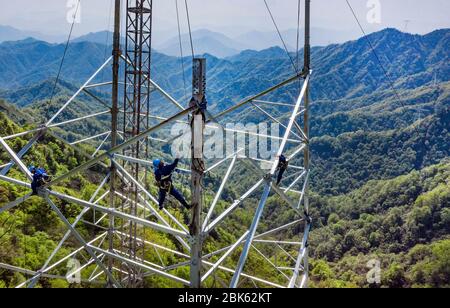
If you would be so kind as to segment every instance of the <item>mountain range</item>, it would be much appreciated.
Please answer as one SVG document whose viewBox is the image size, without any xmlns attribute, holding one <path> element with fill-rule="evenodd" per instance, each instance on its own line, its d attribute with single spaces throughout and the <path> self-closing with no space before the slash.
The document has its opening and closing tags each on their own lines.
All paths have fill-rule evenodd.
<svg viewBox="0 0 450 308">
<path fill-rule="evenodd" d="M 448 50 L 450 43 L 450 30 L 446 29 L 436 31 L 423 36 L 412 35 L 392 29 L 387 29 L 364 38 L 338 45 L 331 45 L 324 47 L 313 47 L 312 52 L 313 84 L 311 92 L 312 98 L 321 102 L 328 101 L 328 105 L 339 104 L 339 100 L 356 98 L 373 93 L 395 89 L 414 89 L 422 86 L 436 84 L 449 81 L 450 65 Z M 223 59 L 206 54 L 208 65 L 208 94 L 213 108 L 219 110 L 224 109 L 237 101 L 263 90 L 291 76 L 295 72 L 290 59 L 282 48 L 275 47 L 260 51 L 244 51 L 234 56 Z M 56 76 L 64 49 L 64 45 L 52 44 L 31 39 L 21 41 L 0 43 L 0 86 L 4 97 L 8 99 L 14 96 L 12 92 L 41 83 Z M 80 85 L 98 68 L 109 55 L 107 46 L 90 42 L 79 42 L 70 45 L 60 77 L 66 82 Z M 184 88 L 181 58 L 169 56 L 154 51 L 153 56 L 153 79 L 176 98 L 183 98 L 185 90 L 189 91 L 189 83 Z M 280 92 L 278 96 L 280 100 L 287 102 L 294 100 L 296 95 L 296 86 L 290 86 L 287 91 Z M 188 56 L 183 60 L 185 67 L 184 75 L 188 78 L 191 74 L 190 61 Z M 110 79 L 110 70 L 105 70 L 96 80 L 101 81 Z M 296 54 L 290 54 L 291 58 L 295 59 Z"/>
<path fill-rule="evenodd" d="M 353 41 L 313 48 L 311 126 L 312 169 L 310 191 L 310 206 L 314 224 L 310 241 L 310 275 L 312 287 L 450 287 L 450 159 L 450 51 L 450 29 L 444 29 L 420 36 L 387 29 Z M 90 42 L 83 40 L 70 45 L 54 100 L 49 102 L 64 46 L 30 39 L 0 44 L 0 95 L 6 102 L 0 100 L 0 136 L 22 130 L 10 118 L 27 130 L 33 122 L 40 123 L 59 108 L 71 93 L 91 75 L 108 55 L 106 45 L 96 42 L 94 34 Z M 291 76 L 294 72 L 291 61 L 282 48 L 274 47 L 258 51 L 246 50 L 223 59 L 206 53 L 208 72 L 208 99 L 212 113 L 222 110 Z M 6 232 L 0 247 L 0 261 L 28 268 L 39 268 L 60 240 L 63 228 L 41 199 L 31 199 L 16 210 L 0 215 L 0 233 L 6 230 L 10 220 L 15 226 L 10 233 Z M 152 77 L 174 97 L 186 104 L 191 89 L 183 84 L 183 73 L 190 81 L 189 55 L 183 61 L 187 70 L 181 71 L 181 59 L 154 51 Z M 62 174 L 83 162 L 84 158 L 71 148 L 50 136 L 40 142 L 25 159 L 27 163 L 37 162 L 48 167 L 52 174 Z M 210 249 L 226 246 L 226 240 L 243 231 L 250 225 L 258 195 L 250 197 L 208 243 Z M 257 180 L 253 172 L 240 170 L 233 173 L 223 195 L 226 201 L 217 203 L 218 209 L 224 209 Z M 71 141 L 109 129 L 108 114 L 104 118 L 87 120 L 81 125 L 66 126 L 64 131 L 57 131 L 59 137 Z M 282 225 L 293 212 L 275 195 L 271 195 L 262 218 L 261 231 Z M 85 197 L 94 189 L 91 183 L 100 179 L 94 167 L 86 176 L 77 176 L 62 190 Z M 82 96 L 60 116 L 62 121 L 102 108 L 96 101 Z M 233 112 L 226 120 L 245 123 L 267 121 L 264 114 L 250 106 Z M 263 99 L 292 104 L 298 92 L 299 84 L 293 84 Z M 368 285 L 366 263 L 373 259 L 379 260 L 383 271 L 380 285 Z M 247 269 L 256 275 L 276 277 L 254 251 Z M 0 186 L 0 203 L 10 202 L 27 193 L 3 182 Z M 280 121 L 287 122 L 287 108 L 263 106 Z M 0 286 L 12 286 L 25 277 L 0 274 Z M 69 286 L 65 282 L 41 279 L 39 287 Z M 145 281 L 146 286 L 175 286 L 153 278 Z M 218 176 L 208 183 L 205 198 L 213 198 L 210 187 L 221 183 Z M 79 213 L 69 205 L 60 204 L 71 220 Z M 27 141 L 20 138 L 9 143 L 17 152 Z M 111 77 L 109 68 L 93 82 L 108 81 Z M 46 243 L 47 248 L 37 244 L 26 246 L 28 259 L 22 259 L 24 243 Z M 78 229 L 93 236 L 97 231 L 81 224 Z M 286 238 L 299 237 L 299 230 L 286 230 Z M 152 108 L 169 109 L 153 97 Z M 0 164 L 10 161 L 4 152 L 0 152 Z M 150 261 L 159 262 L 158 256 L 149 253 Z M 64 275 L 66 268 L 60 267 L 54 272 Z M 77 246 L 70 243 L 65 249 L 72 251 Z M 228 261 L 236 264 L 239 253 Z M 300 158 L 292 161 L 292 165 L 302 164 Z M 288 253 L 296 254 L 295 249 L 286 248 Z M 98 94 L 108 100 L 108 92 Z M 147 236 L 153 238 L 159 235 L 148 232 Z M 151 155 L 162 155 L 158 149 Z M 11 170 L 12 174 L 18 176 L 17 170 Z M 290 168 L 285 176 L 292 176 Z"/>
</svg>

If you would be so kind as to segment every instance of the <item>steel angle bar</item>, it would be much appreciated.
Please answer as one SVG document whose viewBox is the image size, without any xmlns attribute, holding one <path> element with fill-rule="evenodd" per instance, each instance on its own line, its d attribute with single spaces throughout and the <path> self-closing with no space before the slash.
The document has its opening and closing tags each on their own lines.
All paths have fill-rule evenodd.
<svg viewBox="0 0 450 308">
<path fill-rule="evenodd" d="M 239 281 L 241 275 L 248 256 L 249 251 L 251 247 L 256 231 L 258 225 L 264 209 L 264 207 L 271 190 L 271 186 L 268 182 L 265 186 L 263 194 L 260 201 L 253 220 L 252 224 L 250 228 L 249 236 L 247 239 L 242 253 L 235 273 L 232 280 L 230 287 L 235 289 L 238 285 Z"/>
<path fill-rule="evenodd" d="M 85 88 L 84 87 L 83 92 L 104 106 L 108 108 L 110 108 L 110 107 L 107 103 L 97 96 Z"/>
<path fill-rule="evenodd" d="M 154 230 L 174 235 L 175 236 L 188 237 L 190 236 L 186 233 L 166 226 L 151 222 L 147 220 L 124 213 L 121 212 L 114 209 L 104 207 L 82 200 L 63 194 L 53 191 L 49 191 L 49 194 L 63 200 L 81 205 L 81 206 L 91 208 L 103 213 L 129 221 L 154 229 Z"/>
<path fill-rule="evenodd" d="M 25 131 L 15 134 L 3 137 L 4 140 L 8 140 L 20 137 L 34 133 L 42 131 L 46 129 L 45 127 L 41 127 L 39 128 L 34 129 L 27 131 Z"/>
<path fill-rule="evenodd" d="M 244 100 L 243 101 L 228 109 L 214 116 L 215 120 L 216 119 L 220 118 L 230 113 L 251 102 L 280 88 L 297 80 L 303 76 L 301 75 L 295 75 L 280 83 L 254 96 Z"/>
<path fill-rule="evenodd" d="M 0 145 L 5 149 L 7 153 L 10 157 L 21 170 L 28 178 L 28 179 L 32 180 L 32 176 L 30 172 L 23 162 L 21 160 L 16 154 L 3 139 L 3 138 L 0 137 Z"/>
<path fill-rule="evenodd" d="M 111 134 L 111 131 L 107 131 L 109 132 L 106 132 L 96 135 L 90 137 L 74 142 L 70 143 L 70 145 L 75 145 L 89 141 L 95 139 Z"/>
<path fill-rule="evenodd" d="M 141 183 L 134 178 L 119 164 L 114 160 L 113 161 L 113 162 L 118 169 L 127 179 L 128 180 L 134 183 L 153 203 L 158 204 L 158 202 L 156 198 L 149 193 Z M 158 211 L 153 208 L 150 204 L 146 203 L 147 206 L 150 211 L 161 221 L 166 225 L 169 226 L 168 222 L 158 213 Z M 183 226 L 182 225 L 176 218 L 171 215 L 170 214 L 170 218 L 179 226 Z M 188 233 L 187 229 L 183 227 L 182 228 L 184 232 Z M 187 245 L 186 244 L 183 240 L 183 245 Z M 166 209 L 165 213 L 169 213 Z M 185 247 L 188 248 L 189 246 Z"/>
<path fill-rule="evenodd" d="M 68 172 L 68 173 L 57 178 L 46 185 L 47 187 L 61 182 L 65 180 L 78 173 L 90 168 L 92 166 L 103 161 L 104 160 L 110 158 L 114 154 L 119 152 L 129 147 L 129 146 L 146 138 L 151 134 L 156 131 L 163 128 L 177 119 L 187 115 L 192 111 L 192 107 L 179 113 L 167 120 L 145 131 L 137 136 L 132 138 L 125 142 L 113 148 L 83 164 L 79 166 Z"/>
<path fill-rule="evenodd" d="M 294 203 L 284 192 L 284 191 L 275 184 L 270 180 L 268 183 L 283 200 L 290 205 L 293 210 L 300 214 L 301 214 Z M 267 175 L 260 169 L 252 159 L 246 159 L 248 160 L 244 160 L 244 162 L 248 161 L 257 171 L 260 175 L 266 179 Z"/>
<path fill-rule="evenodd" d="M 105 137 L 92 155 L 92 157 L 95 157 L 97 154 L 102 148 L 108 139 L 110 138 L 111 134 L 111 133 L 105 136 Z"/>
<path fill-rule="evenodd" d="M 0 180 L 17 185 L 27 188 L 31 189 L 31 184 L 26 182 L 24 182 L 20 180 L 5 176 L 1 175 L 0 176 Z"/>
<path fill-rule="evenodd" d="M 270 161 L 257 158 L 251 157 L 245 157 L 248 159 L 254 161 L 256 161 L 268 164 L 273 164 L 273 161 Z M 289 165 L 289 169 L 290 168 L 298 170 L 302 170 L 303 172 L 304 168 L 305 167 L 301 167 L 293 165 Z"/>
<path fill-rule="evenodd" d="M 90 246 L 92 249 L 107 256 L 122 262 L 129 264 L 154 273 L 160 276 L 167 278 L 185 285 L 188 286 L 190 285 L 190 282 L 186 280 L 173 275 L 167 273 L 161 270 L 159 270 L 141 263 L 127 258 L 119 255 L 118 254 L 109 252 L 94 246 Z"/>
<path fill-rule="evenodd" d="M 170 227 L 170 225 L 146 200 L 139 193 L 138 197 L 140 200 L 144 202 L 145 206 L 140 204 L 138 204 L 141 208 L 145 209 L 149 209 L 155 217 L 165 225 L 169 227 Z M 168 215 L 186 234 L 190 232 L 182 225 L 182 224 L 178 222 L 178 220 L 169 213 L 171 215 Z M 189 252 L 190 248 L 190 247 L 188 243 L 182 238 L 178 236 L 174 236 Z M 115 192 L 118 196 L 125 199 L 125 200 L 129 200 L 128 198 L 117 192 Z M 107 216 L 106 214 L 100 218 L 99 222 Z"/>
<path fill-rule="evenodd" d="M 218 223 L 219 224 L 229 215 L 236 209 L 240 206 L 243 201 L 244 201 L 252 194 L 264 183 L 264 179 L 262 179 L 256 183 L 253 187 L 244 194 L 242 195 L 240 199 L 236 200 L 231 206 L 220 215 L 208 225 L 204 231 L 205 235 L 206 234 L 210 232 L 217 227 Z"/>
<path fill-rule="evenodd" d="M 219 200 L 225 187 L 226 183 L 227 183 L 233 169 L 237 160 L 237 156 L 235 156 L 232 161 L 219 188 L 212 203 L 207 215 L 204 221 L 202 228 L 202 230 L 205 230 L 210 219 Z"/>
<path fill-rule="evenodd" d="M 302 208 L 301 207 L 302 202 L 304 198 L 306 191 L 309 180 L 309 178 L 310 172 L 308 172 L 305 178 L 304 185 L 303 183 L 302 191 L 299 193 L 301 194 L 298 205 L 298 209 Z"/>
<path fill-rule="evenodd" d="M 21 273 L 25 275 L 33 275 L 37 274 L 37 272 L 19 267 L 3 263 L 0 263 L 0 268 L 10 271 L 15 272 Z M 68 278 L 64 276 L 46 274 L 42 274 L 43 278 L 56 279 L 60 279 L 65 280 Z M 90 281 L 83 279 L 80 281 L 84 283 L 101 284 L 101 282 L 95 281 Z"/>
<path fill-rule="evenodd" d="M 280 241 L 272 240 L 261 240 L 255 239 L 254 242 L 257 243 L 275 244 L 284 245 L 301 246 L 302 244 L 303 243 L 297 242 Z"/>
<path fill-rule="evenodd" d="M 105 111 L 92 114 L 74 119 L 69 120 L 55 124 L 52 124 L 48 126 L 48 128 L 52 128 L 61 126 L 69 124 L 78 122 L 84 120 L 96 117 L 107 114 L 111 113 L 110 112 L 109 110 Z"/>
<path fill-rule="evenodd" d="M 281 274 L 288 280 L 290 280 L 290 278 L 276 266 L 273 262 L 258 249 L 253 245 L 252 246 L 252 247 L 259 255 L 263 257 L 263 259 L 267 262 L 275 269 Z"/>
<path fill-rule="evenodd" d="M 49 266 L 42 270 L 42 273 L 46 273 L 55 268 L 67 260 L 84 250 L 84 247 L 81 247 L 71 253 L 65 257 L 59 260 L 55 263 Z M 93 239 L 92 241 L 88 242 L 88 244 L 92 244 L 103 238 L 108 234 L 106 232 Z M 37 276 L 33 276 L 33 277 L 17 286 L 17 288 L 21 288 L 25 286 L 25 285 L 36 277 Z M 40 273 L 36 273 L 36 275 L 38 274 Z"/>
<path fill-rule="evenodd" d="M 241 276 L 264 284 L 272 287 L 284 289 L 287 287 L 268 281 L 264 279 L 249 275 L 250 274 L 242 273 Z M 227 267 L 221 266 L 219 266 L 219 269 L 232 274 L 235 273 L 235 270 Z M 213 266 L 214 264 L 210 262 L 206 261 L 203 261 L 204 264 L 209 266 Z"/>
<path fill-rule="evenodd" d="M 294 273 L 290 281 L 288 288 L 294 288 L 300 274 L 301 265 L 306 256 L 308 252 L 308 241 L 309 235 L 311 228 L 311 223 L 307 223 L 305 232 L 303 238 L 302 246 L 299 253 L 295 268 Z M 305 275 L 306 277 L 306 272 Z"/>
<path fill-rule="evenodd" d="M 276 192 L 297 211 L 298 211 L 288 197 L 275 185 L 273 183 L 271 179 L 276 172 L 279 162 L 279 157 L 283 154 L 290 134 L 296 119 L 296 115 L 300 108 L 301 103 L 305 95 L 308 88 L 310 77 L 311 76 L 307 75 L 293 112 L 288 125 L 280 147 L 278 151 L 277 159 L 275 161 L 270 172 L 270 178 L 266 184 L 266 185 L 256 212 L 250 230 L 250 235 L 246 242 L 238 264 L 237 269 L 233 277 L 230 287 L 234 288 L 238 287 L 240 277 L 246 262 L 257 228 L 272 187 L 273 187 Z"/>
<path fill-rule="evenodd" d="M 140 242 L 153 247 L 160 250 L 171 253 L 176 256 L 185 258 L 189 259 L 191 257 L 190 256 L 181 252 L 165 247 L 164 246 L 153 243 L 142 239 L 138 237 L 135 239 Z M 114 232 L 121 236 L 128 237 L 130 237 L 130 235 L 117 230 Z"/>
<path fill-rule="evenodd" d="M 94 73 L 78 91 L 67 101 L 45 125 L 47 127 L 52 124 L 57 117 L 71 104 L 78 95 L 82 92 L 85 87 L 89 85 L 94 78 L 109 64 L 113 57 L 111 56 L 110 58 L 106 60 L 104 64 Z"/>
<path fill-rule="evenodd" d="M 185 110 L 185 108 L 180 104 L 172 97 L 165 91 L 156 83 L 151 79 L 150 80 L 150 84 L 157 90 L 169 101 L 181 110 Z M 130 65 L 133 65 L 133 63 L 123 55 L 121 55 L 121 59 L 123 60 Z M 144 75 L 145 78 L 149 78 L 150 77 L 145 74 Z"/>
<path fill-rule="evenodd" d="M 106 82 L 94 84 L 91 84 L 84 87 L 86 89 L 88 89 L 98 87 L 109 85 L 112 85 L 113 84 L 112 80 L 111 82 Z"/>
<path fill-rule="evenodd" d="M 33 195 L 30 193 L 13 201 L 6 204 L 2 207 L 0 209 L 0 214 L 13 208 L 21 204 L 27 200 Z"/>
<path fill-rule="evenodd" d="M 41 273 L 45 270 L 56 255 L 60 250 L 71 234 L 71 230 L 66 232 L 66 233 L 60 241 L 57 246 L 50 255 L 42 267 L 40 271 Z M 104 179 L 100 184 L 94 193 L 89 202 L 93 202 L 94 200 L 106 184 L 110 176 L 110 172 Z M 75 228 L 89 210 L 92 210 L 89 208 L 85 208 L 77 217 L 73 223 L 71 227 Z M 38 280 L 40 276 L 38 275 L 35 277 L 33 277 L 29 287 L 34 287 Z M 96 200 L 94 204 L 96 204 L 102 200 L 105 196 L 104 194 L 100 199 Z"/>
<path fill-rule="evenodd" d="M 289 186 L 289 187 L 284 190 L 284 193 L 288 193 L 307 173 L 306 169 L 302 174 L 293 181 Z"/>
<path fill-rule="evenodd" d="M 288 157 L 288 161 L 292 160 L 294 158 L 306 148 L 306 145 L 303 145 L 301 146 Z"/>
<path fill-rule="evenodd" d="M 105 273 L 108 277 L 114 284 L 117 288 L 121 288 L 120 284 L 113 276 L 98 258 L 87 243 L 70 223 L 61 212 L 56 205 L 52 202 L 48 196 L 45 197 L 45 198 L 47 202 L 50 206 L 64 223 L 69 229 L 75 237 L 86 250 L 90 256 L 94 259 L 97 264 Z"/>
<path fill-rule="evenodd" d="M 153 162 L 145 160 L 132 157 L 118 154 L 115 154 L 114 157 L 133 163 L 140 164 L 140 165 L 148 167 L 153 168 Z M 181 168 L 178 168 L 176 169 L 186 173 L 190 173 L 190 170 L 185 169 Z M 167 141 L 159 140 L 160 141 L 166 142 Z"/>
<path fill-rule="evenodd" d="M 45 129 L 38 131 L 34 137 L 17 153 L 17 156 L 20 160 L 24 156 L 39 139 L 44 135 L 45 131 Z M 0 174 L 2 175 L 6 175 L 15 164 L 15 160 L 12 160 L 5 168 L 1 170 Z"/>
<path fill-rule="evenodd" d="M 286 125 L 285 125 L 280 121 L 274 117 L 269 113 L 265 110 L 259 106 L 255 104 L 252 102 L 251 104 L 260 111 L 272 120 L 279 124 L 284 128 L 287 129 Z M 297 138 L 302 139 L 304 138 L 302 137 L 301 137 L 297 134 L 293 132 L 291 133 L 297 137 Z M 293 107 L 295 107 L 294 104 Z"/>
<path fill-rule="evenodd" d="M 205 172 L 206 173 L 208 173 L 215 169 L 224 163 L 228 160 L 231 159 L 236 156 L 240 157 L 240 153 L 245 149 L 240 149 L 240 150 L 230 155 L 229 155 L 223 159 L 216 163 L 212 166 L 208 168 Z"/>
<path fill-rule="evenodd" d="M 210 275 L 214 273 L 223 262 L 236 250 L 247 237 L 249 233 L 249 231 L 248 231 L 243 234 L 243 235 L 224 255 L 216 262 L 202 278 L 201 281 L 204 282 Z"/>
<path fill-rule="evenodd" d="M 284 230 L 292 226 L 304 221 L 304 219 L 298 219 L 298 220 L 291 222 L 287 224 L 274 229 L 268 231 L 263 233 L 256 236 L 255 239 L 260 239 L 266 236 L 270 235 L 279 231 Z"/>
<path fill-rule="evenodd" d="M 285 107 L 290 107 L 292 108 L 296 106 L 293 104 L 284 103 L 274 102 L 267 101 L 261 100 L 255 100 L 252 102 L 259 104 L 271 105 Z"/>
</svg>

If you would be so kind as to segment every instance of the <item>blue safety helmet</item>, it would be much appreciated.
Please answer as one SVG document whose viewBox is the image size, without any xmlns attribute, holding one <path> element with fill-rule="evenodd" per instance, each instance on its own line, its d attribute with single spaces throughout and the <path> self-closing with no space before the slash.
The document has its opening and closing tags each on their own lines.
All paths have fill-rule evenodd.
<svg viewBox="0 0 450 308">
<path fill-rule="evenodd" d="M 31 172 L 35 172 L 36 171 L 36 167 L 34 166 L 29 166 L 29 171 Z"/>
<path fill-rule="evenodd" d="M 156 159 L 153 161 L 153 165 L 155 169 L 159 169 L 160 163 L 161 165 L 161 161 L 160 159 Z"/>
</svg>

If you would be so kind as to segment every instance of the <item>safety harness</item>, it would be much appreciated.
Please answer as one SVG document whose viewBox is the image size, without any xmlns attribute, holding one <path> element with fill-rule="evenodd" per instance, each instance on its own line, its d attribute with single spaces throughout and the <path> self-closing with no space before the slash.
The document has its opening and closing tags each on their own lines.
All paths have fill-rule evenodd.
<svg viewBox="0 0 450 308">
<path fill-rule="evenodd" d="M 158 187 L 162 190 L 167 192 L 171 192 L 170 191 L 172 187 L 172 181 L 170 180 L 173 173 L 170 174 L 166 176 L 160 178 L 162 179 L 160 181 L 156 181 L 156 186 Z"/>
</svg>

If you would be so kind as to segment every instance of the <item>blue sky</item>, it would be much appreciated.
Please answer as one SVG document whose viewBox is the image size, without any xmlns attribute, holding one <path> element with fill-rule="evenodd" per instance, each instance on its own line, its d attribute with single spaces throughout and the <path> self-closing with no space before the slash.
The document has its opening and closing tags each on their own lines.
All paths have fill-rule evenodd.
<svg viewBox="0 0 450 308">
<path fill-rule="evenodd" d="M 450 27 L 450 0 L 377 0 L 381 5 L 381 24 L 369 24 L 366 19 L 368 11 L 367 5 L 370 0 L 350 0 L 365 27 L 369 32 L 388 27 L 394 27 L 416 33 L 426 33 L 438 28 Z M 263 31 L 274 30 L 266 10 L 263 0 L 187 0 L 190 6 L 193 29 L 205 28 L 222 32 L 232 37 L 244 31 L 257 30 Z M 69 25 L 66 21 L 68 0 L 0 0 L 0 24 L 12 26 L 21 29 L 38 31 L 43 33 L 61 35 L 67 33 Z M 344 0 L 313 0 L 313 26 L 321 28 L 357 32 L 356 24 Z M 106 29 L 111 23 L 109 15 L 112 0 L 81 0 L 81 23 L 75 26 L 75 35 L 81 35 L 87 33 Z M 176 25 L 174 0 L 154 0 L 155 14 L 156 18 L 154 27 L 156 32 L 165 34 L 171 32 L 175 35 Z M 279 25 L 283 29 L 296 28 L 296 12 L 297 0 L 267 0 L 273 11 Z M 180 6 L 183 7 L 184 0 L 179 0 Z M 182 28 L 186 29 L 185 21 Z"/>
</svg>

